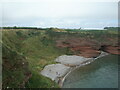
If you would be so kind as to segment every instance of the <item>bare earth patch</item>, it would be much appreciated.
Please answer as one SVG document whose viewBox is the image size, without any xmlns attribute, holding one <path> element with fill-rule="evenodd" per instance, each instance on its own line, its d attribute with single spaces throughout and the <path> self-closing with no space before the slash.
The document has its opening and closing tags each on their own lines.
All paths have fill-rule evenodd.
<svg viewBox="0 0 120 90">
<path fill-rule="evenodd" d="M 120 46 L 106 45 L 105 44 L 105 43 L 98 42 L 97 40 L 88 39 L 84 38 L 77 38 L 71 37 L 71 38 L 59 40 L 56 41 L 56 47 L 63 48 L 67 47 L 67 49 L 68 47 L 70 51 L 71 50 L 74 54 L 75 55 L 82 56 L 88 58 L 97 57 L 99 54 L 100 56 L 101 46 L 105 45 L 103 46 L 105 46 L 104 49 L 102 47 L 102 51 L 103 51 L 113 54 L 120 54 Z"/>
</svg>

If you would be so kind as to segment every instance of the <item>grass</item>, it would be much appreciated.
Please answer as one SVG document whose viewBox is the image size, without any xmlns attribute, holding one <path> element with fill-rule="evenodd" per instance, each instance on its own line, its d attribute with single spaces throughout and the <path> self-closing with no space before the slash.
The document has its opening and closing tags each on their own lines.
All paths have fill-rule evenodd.
<svg viewBox="0 0 120 90">
<path fill-rule="evenodd" d="M 55 63 L 54 60 L 54 59 L 60 55 L 65 54 L 62 52 L 66 52 L 63 50 L 61 50 L 55 47 L 55 42 L 49 38 L 49 35 L 47 35 L 42 31 L 35 31 L 31 30 L 29 31 L 3 31 L 3 44 L 4 44 L 10 48 L 10 49 L 15 51 L 19 53 L 19 54 L 24 56 L 25 58 L 26 56 L 26 60 L 29 64 L 29 68 L 32 74 L 32 76 L 29 80 L 27 84 L 26 82 L 26 87 L 34 88 L 38 87 L 36 88 L 58 87 L 58 85 L 54 82 L 50 80 L 51 79 L 45 77 L 41 75 L 40 76 L 40 72 L 44 67 L 46 65 Z M 13 60 L 11 59 L 16 57 L 15 56 L 14 56 L 9 59 Z M 9 86 L 10 87 L 14 87 L 13 85 L 9 85 Z M 20 75 L 21 80 L 23 79 Z M 16 77 L 17 75 L 17 70 L 16 72 Z M 8 86 L 8 85 L 3 86 L 5 87 Z M 16 85 L 19 85 L 16 83 L 15 81 Z M 12 74 L 12 71 L 11 73 L 8 74 Z M 7 74 L 5 73 L 4 73 L 5 75 Z M 5 52 L 4 54 L 6 55 Z M 5 51 L 7 51 L 6 49 Z"/>
<path fill-rule="evenodd" d="M 117 39 L 115 38 L 118 38 L 118 31 L 114 30 L 104 30 L 106 31 L 101 30 L 97 31 L 97 30 L 84 31 L 84 30 L 62 30 L 55 28 L 49 28 L 51 29 L 41 30 L 23 30 L 25 29 L 19 30 L 3 30 L 3 33 L 2 44 L 6 46 L 10 50 L 6 49 L 4 50 L 3 55 L 3 56 L 8 57 L 7 58 L 12 61 L 9 61 L 10 65 L 14 65 L 14 62 L 22 63 L 19 60 L 20 57 L 24 62 L 28 62 L 28 64 L 26 67 L 26 69 L 32 73 L 32 76 L 26 84 L 25 87 L 32 88 L 58 88 L 59 86 L 54 82 L 48 78 L 41 75 L 40 72 L 46 65 L 55 63 L 54 61 L 58 56 L 66 54 L 68 55 L 72 55 L 73 53 L 68 49 L 70 48 L 59 48 L 55 47 L 55 41 L 58 40 L 63 39 L 67 39 L 73 37 L 78 38 L 80 37 L 88 39 L 94 40 L 99 43 L 97 44 L 104 43 L 108 43 L 112 45 L 115 42 L 111 42 L 106 39 L 111 38 L 116 42 Z M 5 69 L 3 73 L 5 77 L 4 77 L 3 81 L 6 82 L 5 79 L 11 75 L 13 74 L 16 78 L 15 83 L 14 80 L 11 84 L 9 83 L 4 85 L 3 87 L 8 87 L 6 86 L 13 87 L 18 87 L 21 81 L 25 79 L 24 78 L 23 72 L 25 72 L 22 67 L 17 67 L 17 66 L 15 67 L 19 69 L 18 70 L 14 72 L 10 72 L 10 70 L 8 67 L 9 71 L 5 71 L 7 70 L 5 66 L 4 70 Z M 16 81 L 18 78 L 18 82 Z M 6 63 L 2 63 L 5 64 L 7 64 Z M 105 39 L 100 39 L 103 38 Z M 10 53 L 5 53 L 8 52 Z M 65 43 L 67 43 L 66 41 Z M 4 62 L 4 58 L 3 61 Z M 24 58 L 21 58 L 22 57 Z"/>
<path fill-rule="evenodd" d="M 9 87 L 9 88 L 13 87 L 15 88 L 19 88 L 23 86 L 25 85 L 22 83 L 26 82 L 24 81 L 26 78 L 26 73 L 30 73 L 29 69 L 27 68 L 28 66 L 27 61 L 26 63 L 25 57 L 17 53 L 16 51 L 12 50 L 5 45 L 3 43 L 2 47 L 2 51 L 3 63 L 2 61 L 3 65 L 1 66 L 3 66 L 2 70 L 2 74 L 3 88 Z M 24 66 L 23 64 L 24 62 Z"/>
<path fill-rule="evenodd" d="M 54 82 L 50 80 L 50 79 L 43 76 L 39 74 L 35 71 L 33 71 L 32 78 L 30 78 L 30 79 L 26 85 L 26 87 L 33 88 L 58 88 L 58 85 Z"/>
</svg>

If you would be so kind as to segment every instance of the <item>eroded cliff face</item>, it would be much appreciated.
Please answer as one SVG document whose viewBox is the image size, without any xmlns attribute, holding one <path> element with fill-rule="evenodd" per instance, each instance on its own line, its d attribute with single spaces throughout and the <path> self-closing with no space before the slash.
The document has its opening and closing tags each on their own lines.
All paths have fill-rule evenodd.
<svg viewBox="0 0 120 90">
<path fill-rule="evenodd" d="M 108 45 L 105 45 L 101 46 L 101 48 L 102 50 L 111 54 L 116 54 L 120 55 L 120 46 L 112 46 Z"/>
<path fill-rule="evenodd" d="M 117 42 L 113 45 L 108 42 L 110 41 L 106 41 L 109 43 L 105 43 L 99 42 L 96 40 L 81 38 L 70 38 L 72 39 L 58 40 L 56 42 L 56 46 L 60 48 L 69 48 L 69 50 L 73 52 L 74 55 L 83 56 L 89 58 L 93 57 L 97 57 L 100 53 L 100 51 L 104 51 L 109 53 L 112 54 L 120 54 L 120 46 L 118 46 Z"/>
</svg>

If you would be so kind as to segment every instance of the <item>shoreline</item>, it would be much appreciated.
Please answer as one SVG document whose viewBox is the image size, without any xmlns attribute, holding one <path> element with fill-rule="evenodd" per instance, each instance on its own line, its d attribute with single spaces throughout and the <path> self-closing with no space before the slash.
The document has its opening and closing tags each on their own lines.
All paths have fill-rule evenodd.
<svg viewBox="0 0 120 90">
<path fill-rule="evenodd" d="M 62 64 L 64 63 L 59 62 L 56 64 L 52 64 L 44 66 L 46 67 L 41 71 L 41 73 L 42 75 L 49 78 L 53 81 L 59 84 L 58 85 L 61 89 L 63 85 L 66 78 L 70 73 L 79 68 L 86 65 L 90 64 L 95 61 L 95 60 L 108 55 L 110 54 L 102 51 L 101 51 L 100 55 L 95 58 L 91 58 L 85 61 L 81 61 L 83 62 L 78 65 L 73 66 Z M 62 74 L 61 75 L 59 74 L 59 76 L 55 76 L 57 72 L 57 75 L 59 72 L 60 74 L 59 69 L 57 69 L 57 71 L 56 73 L 54 69 L 56 68 L 61 68 L 64 66 L 60 67 L 59 66 L 53 67 L 51 68 L 52 65 L 54 65 L 54 66 L 59 64 L 63 65 L 68 68 L 69 66 L 69 69 L 65 70 L 64 67 L 61 71 Z M 49 71 L 51 71 L 52 70 L 55 72 L 52 72 L 52 75 L 48 73 L 51 73 Z M 46 71 L 43 72 L 44 69 L 48 71 Z"/>
<path fill-rule="evenodd" d="M 60 80 L 58 84 L 60 87 L 61 89 L 63 85 L 66 78 L 70 73 L 79 68 L 83 66 L 88 65 L 95 61 L 95 60 L 103 57 L 109 55 L 108 53 L 101 51 L 101 54 L 97 57 L 92 60 L 88 60 L 87 62 L 82 64 L 78 66 L 72 67 L 71 68 L 67 74 L 61 79 Z"/>
</svg>

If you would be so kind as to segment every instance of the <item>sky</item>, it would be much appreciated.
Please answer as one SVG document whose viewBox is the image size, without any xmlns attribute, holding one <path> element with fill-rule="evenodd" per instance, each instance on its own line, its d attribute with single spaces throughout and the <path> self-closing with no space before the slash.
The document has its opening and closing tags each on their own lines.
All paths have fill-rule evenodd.
<svg viewBox="0 0 120 90">
<path fill-rule="evenodd" d="M 8 1 L 10 0 L 4 0 L 0 6 L 1 8 L 2 6 L 2 12 L 0 8 L 0 10 L 2 13 L 2 26 L 17 26 L 22 27 L 22 26 L 38 27 L 47 28 L 51 27 L 64 28 L 103 28 L 109 26 L 118 26 L 118 0 L 108 0 L 104 1 L 96 0 L 73 0 L 38 0 L 40 1 L 34 0 L 28 0 L 30 1 L 24 0 L 14 0 Z"/>
</svg>

